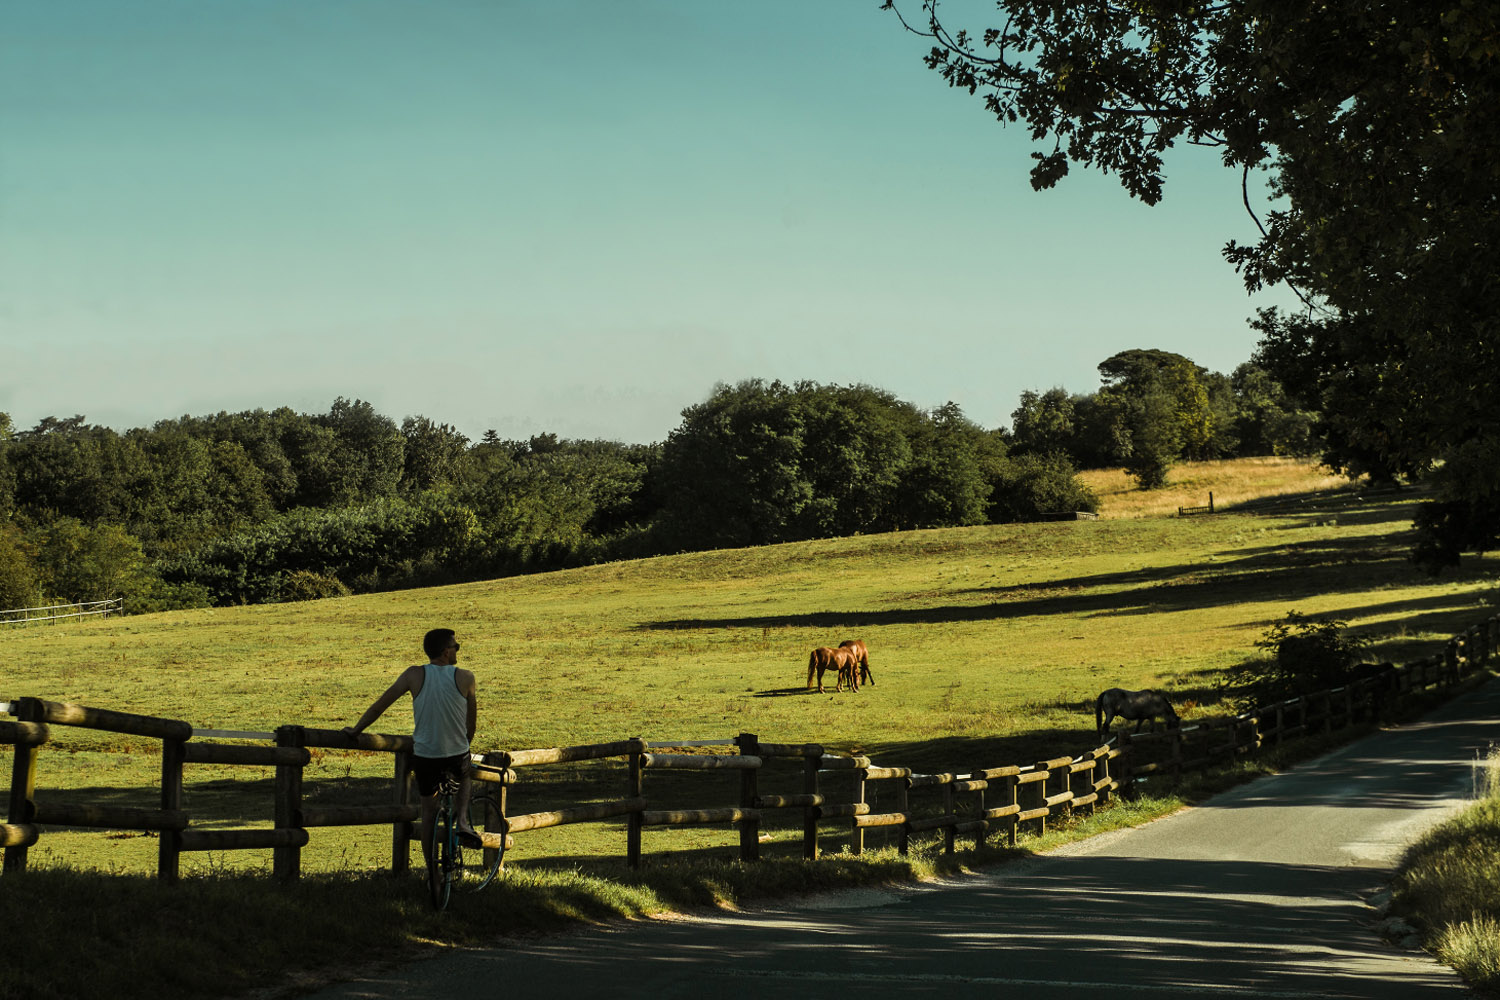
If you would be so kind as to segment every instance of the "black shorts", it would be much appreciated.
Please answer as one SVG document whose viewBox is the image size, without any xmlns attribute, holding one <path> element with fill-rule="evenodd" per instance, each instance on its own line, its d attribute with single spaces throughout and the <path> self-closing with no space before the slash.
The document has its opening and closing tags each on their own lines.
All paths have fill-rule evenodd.
<svg viewBox="0 0 1500 1000">
<path fill-rule="evenodd" d="M 458 781 L 467 773 L 470 754 L 466 752 L 446 758 L 429 758 L 417 756 L 412 756 L 412 770 L 416 778 L 419 794 L 424 797 L 436 794 L 444 774 L 451 774 Z"/>
</svg>

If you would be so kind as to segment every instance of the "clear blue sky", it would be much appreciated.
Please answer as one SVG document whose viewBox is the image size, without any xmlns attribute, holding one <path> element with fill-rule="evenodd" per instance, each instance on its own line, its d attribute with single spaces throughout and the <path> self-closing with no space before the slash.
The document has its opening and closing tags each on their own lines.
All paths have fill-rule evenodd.
<svg viewBox="0 0 1500 1000">
<path fill-rule="evenodd" d="M 754 3 L 588 0 L 63 0 L 4 5 L 0 29 L 0 403 L 19 428 L 73 413 L 122 429 L 180 415 L 283 405 L 323 413 L 336 396 L 364 399 L 394 419 L 419 413 L 467 432 L 661 441 L 716 383 L 752 378 L 874 384 L 925 408 L 952 400 L 984 427 L 1006 425 L 1022 389 L 1097 389 L 1097 363 L 1122 348 L 1162 347 L 1226 373 L 1250 356 L 1255 338 L 1244 322 L 1256 306 L 1290 302 L 1284 293 L 1250 298 L 1218 252 L 1228 239 L 1255 237 L 1233 176 L 1205 149 L 1175 156 L 1162 205 L 1134 203 L 1113 179 L 1079 171 L 1050 193 L 1030 191 L 1028 135 L 993 123 L 977 100 L 950 90 L 920 62 L 927 46 L 871 0 L 760 0 Z"/>
</svg>

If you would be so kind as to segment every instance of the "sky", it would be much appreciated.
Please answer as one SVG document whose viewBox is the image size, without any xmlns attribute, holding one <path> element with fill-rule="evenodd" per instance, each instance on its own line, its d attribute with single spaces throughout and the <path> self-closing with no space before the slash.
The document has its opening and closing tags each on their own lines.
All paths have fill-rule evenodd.
<svg viewBox="0 0 1500 1000">
<path fill-rule="evenodd" d="M 1250 356 L 1257 338 L 1245 323 L 1257 307 L 1292 304 L 1288 292 L 1249 295 L 1219 252 L 1229 239 L 1255 239 L 1235 175 L 1204 148 L 1173 153 L 1163 202 L 1151 208 L 1129 198 L 1114 178 L 1078 169 L 1051 192 L 1030 190 L 1030 136 L 998 122 L 921 63 L 928 46 L 872 0 L 634 0 L 66 0 L 4 4 L 0 20 L 0 407 L 19 429 L 73 414 L 122 430 L 180 416 L 283 406 L 325 413 L 336 397 L 365 400 L 394 420 L 420 414 L 466 433 L 661 442 L 717 384 L 752 379 L 874 385 L 925 409 L 953 402 L 984 428 L 1006 426 L 1024 389 L 1097 390 L 1097 363 L 1122 349 L 1160 347 L 1226 374 Z"/>
</svg>

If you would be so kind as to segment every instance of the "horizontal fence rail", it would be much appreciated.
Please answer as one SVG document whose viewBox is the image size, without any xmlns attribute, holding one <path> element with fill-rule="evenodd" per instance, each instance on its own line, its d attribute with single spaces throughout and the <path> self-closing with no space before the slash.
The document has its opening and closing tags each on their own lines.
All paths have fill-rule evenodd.
<svg viewBox="0 0 1500 1000">
<path fill-rule="evenodd" d="M 639 737 L 583 746 L 490 751 L 471 755 L 476 798 L 486 806 L 481 836 L 486 848 L 514 847 L 516 836 L 576 823 L 624 821 L 624 858 L 633 868 L 642 865 L 645 832 L 718 824 L 737 827 L 741 860 L 759 860 L 763 828 L 780 814 L 801 821 L 801 854 L 809 860 L 819 858 L 822 827 L 834 822 L 850 852 L 863 852 L 867 830 L 889 830 L 900 852 L 907 853 L 912 834 L 939 833 L 948 852 L 965 836 L 979 849 L 991 835 L 1003 835 L 1014 846 L 1021 831 L 1045 832 L 1047 823 L 1102 804 L 1137 780 L 1219 766 L 1285 740 L 1378 720 L 1394 703 L 1435 688 L 1445 690 L 1486 665 L 1500 646 L 1500 616 L 1494 616 L 1450 640 L 1442 653 L 1399 666 L 1379 664 L 1362 679 L 1230 717 L 1204 719 L 1177 728 L 1118 736 L 1090 750 L 1026 764 L 929 774 L 812 744 L 764 742 L 749 732 L 730 739 L 647 742 Z M 0 829 L 6 873 L 25 869 L 28 851 L 49 827 L 152 831 L 158 837 L 158 876 L 174 882 L 183 852 L 271 849 L 276 877 L 296 880 L 311 832 L 339 826 L 390 825 L 393 875 L 407 872 L 419 809 L 410 784 L 412 737 L 288 725 L 269 733 L 197 729 L 183 721 L 30 698 L 0 700 L 0 744 L 10 745 L 13 756 L 7 816 Z M 59 725 L 161 740 L 160 804 L 155 808 L 56 802 L 37 795 L 37 761 Z M 226 830 L 197 827 L 183 805 L 184 768 L 201 764 L 274 767 L 273 828 Z M 338 806 L 304 802 L 303 772 L 321 748 L 390 754 L 393 779 L 385 802 Z M 511 793 L 526 793 L 526 769 L 583 766 L 599 768 L 617 790 L 600 801 L 520 812 L 511 809 Z M 674 802 L 663 780 L 671 774 L 705 776 L 686 780 L 737 784 L 737 793 L 718 805 Z M 226 736 L 270 741 L 264 746 L 211 742 Z"/>
<path fill-rule="evenodd" d="M 98 601 L 59 604 L 32 608 L 0 609 L 0 625 L 61 621 L 71 619 L 124 613 L 123 598 L 112 598 Z"/>
</svg>

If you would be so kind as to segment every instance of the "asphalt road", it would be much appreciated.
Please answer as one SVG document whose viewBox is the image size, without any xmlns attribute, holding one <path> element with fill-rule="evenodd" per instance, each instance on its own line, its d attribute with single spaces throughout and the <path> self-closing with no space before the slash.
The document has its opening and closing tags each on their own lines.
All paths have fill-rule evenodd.
<svg viewBox="0 0 1500 1000">
<path fill-rule="evenodd" d="M 869 990 L 882 996 L 1021 997 L 1031 1000 L 1107 995 L 1126 997 L 1428 998 L 1469 996 L 1456 975 L 1421 952 L 1386 943 L 1370 929 L 1376 916 L 1365 900 L 1386 882 L 1404 846 L 1470 795 L 1475 754 L 1500 741 L 1500 683 L 1490 682 L 1414 724 L 1378 733 L 1289 772 L 1254 782 L 1169 818 L 945 885 L 841 894 L 757 911 L 700 918 L 637 922 L 447 955 L 325 989 L 315 997 L 393 1000 L 441 995 L 486 998 L 603 996 L 838 999 Z"/>
</svg>

